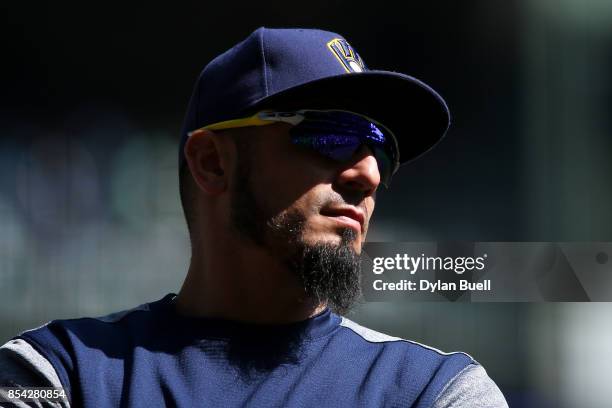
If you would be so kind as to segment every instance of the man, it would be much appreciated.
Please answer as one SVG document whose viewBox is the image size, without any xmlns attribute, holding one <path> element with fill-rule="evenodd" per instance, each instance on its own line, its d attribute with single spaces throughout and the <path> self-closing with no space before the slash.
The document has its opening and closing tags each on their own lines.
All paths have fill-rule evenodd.
<svg viewBox="0 0 612 408">
<path fill-rule="evenodd" d="M 68 396 L 64 406 L 164 406 L 395 407 L 507 407 L 499 390 L 479 364 L 463 352 L 447 354 L 419 344 L 374 332 L 338 315 L 346 312 L 359 295 L 359 257 L 374 207 L 376 190 L 381 183 L 388 186 L 399 165 L 420 155 L 440 140 L 449 125 L 448 109 L 441 97 L 424 83 L 403 74 L 368 70 L 360 57 L 344 38 L 334 33 L 317 30 L 260 28 L 239 44 L 209 63 L 198 79 L 184 123 L 179 152 L 181 197 L 191 238 L 192 256 L 188 274 L 179 294 L 104 318 L 55 321 L 35 330 L 24 332 L 1 349 L 2 384 L 64 387 Z"/>
</svg>

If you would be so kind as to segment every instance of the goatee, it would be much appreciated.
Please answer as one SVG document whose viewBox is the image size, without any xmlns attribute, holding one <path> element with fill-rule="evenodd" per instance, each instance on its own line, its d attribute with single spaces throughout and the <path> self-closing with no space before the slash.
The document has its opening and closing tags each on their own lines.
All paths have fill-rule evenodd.
<svg viewBox="0 0 612 408">
<path fill-rule="evenodd" d="M 356 234 L 352 229 L 348 228 L 342 231 L 342 239 L 340 244 L 333 244 L 327 243 L 311 245 L 303 244 L 288 262 L 291 269 L 300 277 L 307 295 L 318 301 L 327 302 L 328 306 L 338 314 L 346 314 L 361 294 L 360 285 L 360 256 L 355 253 L 352 243 L 356 238 Z"/>
</svg>

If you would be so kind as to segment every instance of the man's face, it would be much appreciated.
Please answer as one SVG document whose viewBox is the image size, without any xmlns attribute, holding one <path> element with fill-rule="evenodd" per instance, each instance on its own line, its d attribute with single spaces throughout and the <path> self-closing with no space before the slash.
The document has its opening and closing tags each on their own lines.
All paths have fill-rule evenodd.
<svg viewBox="0 0 612 408">
<path fill-rule="evenodd" d="M 236 134 L 237 162 L 232 189 L 232 225 L 245 238 L 280 258 L 294 271 L 300 275 L 306 291 L 309 295 L 328 301 L 339 311 L 345 311 L 359 294 L 359 257 L 367 232 L 370 217 L 374 209 L 375 191 L 381 181 L 376 161 L 367 147 L 361 147 L 349 162 L 339 163 L 306 148 L 292 145 L 288 131 L 290 126 L 284 123 L 241 130 Z"/>
<path fill-rule="evenodd" d="M 323 243 L 340 244 L 343 231 L 350 229 L 355 236 L 351 243 L 355 252 L 359 254 L 366 236 L 370 218 L 375 206 L 375 192 L 380 182 L 380 176 L 376 161 L 367 147 L 363 146 L 348 163 L 339 163 L 306 148 L 292 144 L 288 133 L 290 126 L 285 123 L 267 126 L 244 129 L 238 140 L 238 157 L 236 183 L 251 189 L 264 216 L 269 219 L 276 217 L 300 217 L 304 222 L 301 239 L 308 244 L 318 244 Z M 239 145 L 246 139 L 247 148 Z"/>
</svg>

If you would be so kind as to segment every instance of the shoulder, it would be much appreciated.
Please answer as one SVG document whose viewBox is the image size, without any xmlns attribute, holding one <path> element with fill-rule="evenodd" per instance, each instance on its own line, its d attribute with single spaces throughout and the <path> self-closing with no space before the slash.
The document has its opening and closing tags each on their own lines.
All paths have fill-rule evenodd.
<svg viewBox="0 0 612 408">
<path fill-rule="evenodd" d="M 72 319 L 53 320 L 37 328 L 23 332 L 17 338 L 27 341 L 31 346 L 55 365 L 61 361 L 62 365 L 71 365 L 71 357 L 88 349 L 96 349 L 114 353 L 118 351 L 124 342 L 134 335 L 148 318 L 149 304 L 144 304 L 130 309 L 100 317 L 87 317 Z"/>
<path fill-rule="evenodd" d="M 25 331 L 4 346 L 5 364 L 10 354 L 12 362 L 16 361 L 37 377 L 43 377 L 44 381 L 56 379 L 71 397 L 75 387 L 83 375 L 93 377 L 100 372 L 106 372 L 120 379 L 121 371 L 115 362 L 128 357 L 133 351 L 132 345 L 142 338 L 156 338 L 150 334 L 156 330 L 157 320 L 151 310 L 169 296 L 161 300 L 145 304 L 119 312 L 100 317 L 88 317 L 73 319 L 54 320 L 34 329 Z M 13 371 L 21 369 L 12 363 Z"/>
<path fill-rule="evenodd" d="M 9 386 L 13 385 L 30 386 L 57 387 L 61 387 L 61 384 L 54 369 L 47 359 L 39 353 L 26 341 L 22 339 L 14 339 L 0 346 L 0 386 Z"/>
<path fill-rule="evenodd" d="M 372 344 L 389 345 L 393 345 L 415 355 L 420 355 L 442 360 L 453 360 L 467 364 L 475 363 L 475 360 L 468 354 L 461 351 L 445 352 L 438 349 L 415 341 L 392 336 L 379 332 L 363 326 L 345 317 L 341 317 L 340 326 L 349 330 L 365 342 Z"/>
<path fill-rule="evenodd" d="M 47 387 L 62 388 L 61 382 L 55 370 L 49 361 L 32 347 L 29 343 L 22 339 L 14 339 L 0 346 L 0 386 L 21 388 L 26 387 Z M 55 401 L 39 400 L 37 406 L 46 407 L 69 407 L 70 405 L 67 399 L 60 401 Z M 21 403 L 17 402 L 14 406 L 31 406 L 25 402 Z"/>
<path fill-rule="evenodd" d="M 157 323 L 156 314 L 151 312 L 169 299 L 171 295 L 167 295 L 163 299 L 99 317 L 88 317 L 54 320 L 34 329 L 22 332 L 17 338 L 25 340 L 44 355 L 47 349 L 65 349 L 69 351 L 76 352 L 83 348 L 94 348 L 104 350 L 109 350 L 117 347 L 122 343 L 117 340 L 128 340 L 133 337 L 145 335 Z"/>
<path fill-rule="evenodd" d="M 35 346 L 50 343 L 55 346 L 63 345 L 65 346 L 69 343 L 81 343 L 94 345 L 99 348 L 115 345 L 118 337 L 127 337 L 138 333 L 148 325 L 155 321 L 152 311 L 159 304 L 167 299 L 169 295 L 156 302 L 147 303 L 128 309 L 98 317 L 86 317 L 70 319 L 53 320 L 37 328 L 23 332 L 18 337 L 26 340 Z"/>
<path fill-rule="evenodd" d="M 361 342 L 365 343 L 377 349 L 377 355 L 390 354 L 388 371 L 395 371 L 399 378 L 408 377 L 411 384 L 417 382 L 421 384 L 421 391 L 419 400 L 423 406 L 429 406 L 434 403 L 433 408 L 452 407 L 507 407 L 505 400 L 499 389 L 480 364 L 467 353 L 458 351 L 454 352 L 445 352 L 433 347 L 414 341 L 388 335 L 360 325 L 342 316 L 340 326 L 349 332 Z"/>
<path fill-rule="evenodd" d="M 451 407 L 460 408 L 464 407 L 477 408 L 507 408 L 508 405 L 502 393 L 496 384 L 488 375 L 485 369 L 480 365 L 469 365 L 456 376 L 446 387 L 440 394 L 434 403 L 433 408 L 440 408 Z"/>
</svg>

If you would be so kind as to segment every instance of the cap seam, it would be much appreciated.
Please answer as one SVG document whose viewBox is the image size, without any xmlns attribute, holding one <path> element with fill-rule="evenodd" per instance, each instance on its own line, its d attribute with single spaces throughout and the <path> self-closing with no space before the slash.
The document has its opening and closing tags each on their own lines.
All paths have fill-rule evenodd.
<svg viewBox="0 0 612 408">
<path fill-rule="evenodd" d="M 260 45 L 262 58 L 263 68 L 263 77 L 265 94 L 266 98 L 269 95 L 267 73 L 267 65 L 265 51 L 264 38 L 264 34 L 265 30 L 263 27 L 261 31 L 260 41 Z"/>
</svg>

